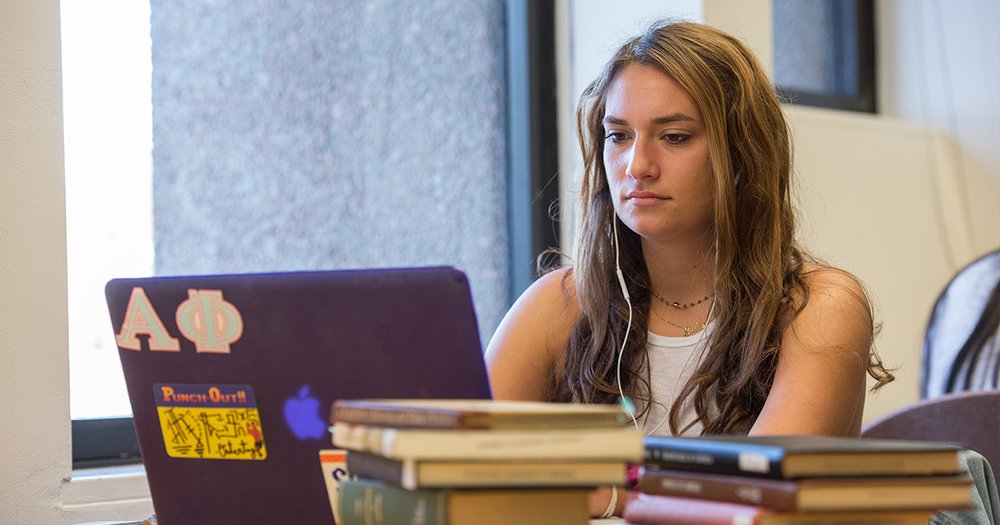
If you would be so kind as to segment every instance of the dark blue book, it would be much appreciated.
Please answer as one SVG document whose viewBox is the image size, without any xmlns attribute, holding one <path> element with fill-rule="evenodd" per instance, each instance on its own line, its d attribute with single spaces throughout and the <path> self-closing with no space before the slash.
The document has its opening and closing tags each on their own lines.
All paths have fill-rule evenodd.
<svg viewBox="0 0 1000 525">
<path fill-rule="evenodd" d="M 778 479 L 854 476 L 891 476 L 949 474 L 958 473 L 960 468 L 958 454 L 961 449 L 958 445 L 916 441 L 814 436 L 703 436 L 699 437 L 647 437 L 644 441 L 645 454 L 644 465 L 647 469 L 666 469 L 739 475 Z"/>
</svg>

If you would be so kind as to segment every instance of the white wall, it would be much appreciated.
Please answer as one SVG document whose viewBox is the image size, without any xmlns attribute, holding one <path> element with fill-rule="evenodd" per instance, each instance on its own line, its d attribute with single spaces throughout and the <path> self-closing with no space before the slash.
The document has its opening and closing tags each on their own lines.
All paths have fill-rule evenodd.
<svg viewBox="0 0 1000 525">
<path fill-rule="evenodd" d="M 868 399 L 866 422 L 919 398 L 920 343 L 931 304 L 952 273 L 974 257 L 1000 245 L 1000 35 L 1000 5 L 995 0 L 915 1 L 882 0 L 878 6 L 879 103 L 885 113 L 878 116 L 786 106 L 793 133 L 802 240 L 815 255 L 857 274 L 871 288 L 883 330 L 876 344 L 886 364 L 897 368 L 898 380 Z M 770 0 L 708 0 L 671 3 L 618 3 L 613 10 L 594 0 L 567 0 L 562 77 L 571 84 L 562 87 L 560 142 L 566 203 L 572 204 L 580 166 L 571 109 L 587 82 L 594 77 L 623 33 L 665 15 L 703 21 L 742 37 L 768 65 L 773 59 Z M 563 223 L 563 239 L 571 239 L 569 219 Z"/>
<path fill-rule="evenodd" d="M 92 477 L 70 481 L 71 467 L 67 333 L 66 238 L 61 99 L 59 0 L 5 0 L 0 3 L 0 199 L 0 398 L 0 442 L 5 447 L 0 457 L 0 524 L 71 523 L 93 520 L 148 516 L 151 511 L 143 479 L 135 476 Z"/>
<path fill-rule="evenodd" d="M 881 45 L 877 59 L 879 66 L 879 103 L 882 113 L 922 125 L 941 134 L 947 140 L 940 152 L 941 176 L 955 180 L 957 193 L 951 196 L 961 208 L 957 216 L 949 217 L 954 235 L 948 240 L 950 265 L 958 268 L 975 257 L 1000 246 L 1000 95 L 1000 5 L 996 0 L 881 0 L 877 14 L 878 30 Z"/>
<path fill-rule="evenodd" d="M 0 224 L 0 351 L 4 361 L 0 369 L 0 396 L 4 408 L 0 412 L 0 442 L 5 446 L 0 458 L 0 520 L 5 523 L 58 522 L 61 479 L 69 475 L 69 424 L 65 259 L 65 218 L 63 200 L 59 3 L 55 1 L 14 0 L 0 3 L 0 20 L 4 21 L 0 37 Z"/>
</svg>

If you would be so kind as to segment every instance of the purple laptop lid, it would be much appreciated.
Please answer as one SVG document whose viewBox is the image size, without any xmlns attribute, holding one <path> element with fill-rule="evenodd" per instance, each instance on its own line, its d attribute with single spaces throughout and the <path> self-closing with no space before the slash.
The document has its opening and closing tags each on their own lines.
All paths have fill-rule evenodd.
<svg viewBox="0 0 1000 525">
<path fill-rule="evenodd" d="M 318 451 L 333 448 L 327 428 L 330 403 L 337 398 L 490 398 L 490 392 L 467 277 L 452 267 L 117 279 L 107 283 L 106 294 L 134 416 L 135 425 L 158 522 L 166 525 L 210 523 L 334 523 Z"/>
</svg>

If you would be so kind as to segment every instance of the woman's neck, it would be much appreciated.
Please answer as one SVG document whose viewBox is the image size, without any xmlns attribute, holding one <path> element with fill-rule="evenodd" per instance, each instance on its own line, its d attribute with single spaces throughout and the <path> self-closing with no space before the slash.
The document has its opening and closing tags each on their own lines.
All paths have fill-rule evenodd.
<svg viewBox="0 0 1000 525">
<path fill-rule="evenodd" d="M 714 288 L 714 251 L 711 245 L 703 242 L 694 242 L 686 244 L 672 244 L 668 245 L 643 240 L 643 255 L 649 274 L 651 290 L 667 300 L 683 303 L 696 301 L 713 292 Z"/>
</svg>

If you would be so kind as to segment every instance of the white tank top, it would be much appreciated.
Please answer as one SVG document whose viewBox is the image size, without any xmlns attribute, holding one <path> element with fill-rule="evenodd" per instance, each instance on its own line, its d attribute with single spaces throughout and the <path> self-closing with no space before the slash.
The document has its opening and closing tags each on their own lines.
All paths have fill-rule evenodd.
<svg viewBox="0 0 1000 525">
<path fill-rule="evenodd" d="M 714 323 L 710 323 L 709 327 L 697 334 L 683 337 L 670 337 L 647 332 L 647 350 L 650 372 L 652 407 L 640 423 L 645 435 L 671 436 L 668 418 L 670 408 L 704 356 L 709 336 Z M 681 428 L 695 419 L 693 406 L 686 401 L 679 423 Z M 686 431 L 682 435 L 700 435 L 703 426 L 698 422 Z"/>
</svg>

